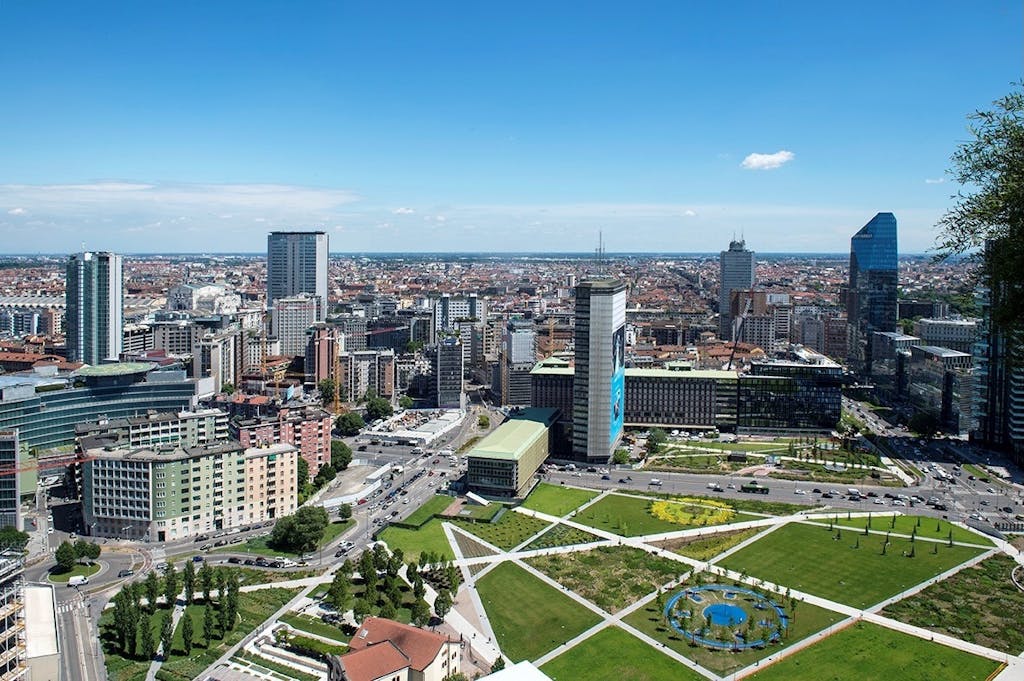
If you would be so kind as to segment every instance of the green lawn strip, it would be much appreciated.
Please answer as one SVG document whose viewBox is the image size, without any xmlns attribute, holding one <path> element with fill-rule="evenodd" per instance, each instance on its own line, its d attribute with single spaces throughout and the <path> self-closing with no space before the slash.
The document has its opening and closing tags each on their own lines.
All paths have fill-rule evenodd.
<svg viewBox="0 0 1024 681">
<path fill-rule="evenodd" d="M 437 515 L 445 511 L 454 501 L 452 497 L 440 495 L 434 495 L 407 517 L 398 524 L 412 528 L 418 528 Z"/>
<path fill-rule="evenodd" d="M 356 521 L 352 518 L 344 521 L 336 521 L 329 524 L 326 529 L 323 537 L 318 544 L 319 548 L 326 546 L 354 525 Z"/>
<path fill-rule="evenodd" d="M 597 615 L 513 563 L 505 562 L 484 575 L 477 583 L 477 590 L 503 653 L 513 661 L 534 660 L 601 621 Z"/>
<path fill-rule="evenodd" d="M 280 621 L 284 622 L 296 629 L 308 633 L 318 635 L 325 638 L 347 644 L 351 637 L 346 635 L 340 628 L 326 623 L 321 620 L 305 615 L 290 612 L 281 616 Z"/>
<path fill-rule="evenodd" d="M 783 468 L 776 469 L 769 473 L 769 477 L 775 479 L 801 481 L 812 483 L 863 484 L 890 486 L 902 486 L 902 482 L 898 481 L 889 474 L 862 468 L 850 468 L 840 471 L 827 469 L 824 464 L 799 461 L 786 461 Z M 873 477 L 871 473 L 879 473 L 880 477 Z"/>
<path fill-rule="evenodd" d="M 455 520 L 449 521 L 466 531 L 503 550 L 509 550 L 520 544 L 549 525 L 547 521 L 534 518 L 515 512 L 507 512 L 495 523 L 477 523 Z"/>
<path fill-rule="evenodd" d="M 300 589 L 287 589 L 273 588 L 239 594 L 239 620 L 233 630 L 229 631 L 223 639 L 213 639 L 210 649 L 202 646 L 194 647 L 190 655 L 184 656 L 180 648 L 173 645 L 174 654 L 162 664 L 160 678 L 169 681 L 192 679 L 199 677 L 205 668 L 214 662 L 228 649 L 254 630 L 295 595 Z M 195 604 L 186 609 L 194 611 L 193 620 L 197 640 L 202 638 L 202 606 Z M 174 635 L 180 647 L 181 621 Z"/>
<path fill-rule="evenodd" d="M 522 507 L 528 509 L 560 517 L 565 515 L 571 511 L 597 496 L 599 492 L 545 483 L 539 483 L 524 501 Z"/>
<path fill-rule="evenodd" d="M 911 624 L 1015 655 L 1024 649 L 1024 630 L 1020 625 L 1021 613 L 1024 613 L 1024 593 L 1017 589 L 1010 578 L 1010 572 L 1016 564 L 1012 558 L 999 553 L 942 581 L 928 587 L 920 593 L 886 607 L 881 614 Z"/>
<path fill-rule="evenodd" d="M 925 542 L 913 543 L 908 539 L 892 537 L 885 554 L 880 553 L 886 537 L 877 535 L 866 536 L 852 529 L 830 531 L 825 527 L 796 523 L 790 523 L 727 557 L 722 564 L 729 569 L 856 607 L 866 607 L 885 599 L 978 555 L 981 549 Z M 914 558 L 908 555 L 913 548 Z"/>
<path fill-rule="evenodd" d="M 659 557 L 639 549 L 623 546 L 602 546 L 586 551 L 532 557 L 524 561 L 530 565 L 606 611 L 615 613 L 689 570 L 688 566 L 671 559 Z"/>
<path fill-rule="evenodd" d="M 485 506 L 479 506 L 471 504 L 464 504 L 457 515 L 445 516 L 447 518 L 456 518 L 471 519 L 483 522 L 490 522 L 502 509 L 508 507 L 503 504 L 493 502 Z"/>
<path fill-rule="evenodd" d="M 432 519 L 416 530 L 392 526 L 386 528 L 378 535 L 378 539 L 387 543 L 392 550 L 398 548 L 402 549 L 406 560 L 414 560 L 419 561 L 421 553 L 430 551 L 436 554 L 440 554 L 445 558 L 454 559 L 454 554 L 445 536 L 440 520 Z"/>
<path fill-rule="evenodd" d="M 543 534 L 526 546 L 525 550 L 547 549 L 556 547 L 574 545 L 602 540 L 597 535 L 563 524 L 558 524 Z"/>
<path fill-rule="evenodd" d="M 811 510 L 814 506 L 803 504 L 798 504 L 783 502 L 767 501 L 751 498 L 726 498 L 719 496 L 693 495 L 685 495 L 689 498 L 700 500 L 725 502 L 738 511 L 780 516 L 793 514 L 798 512 Z M 625 493 L 656 498 L 671 499 L 675 498 L 679 495 L 659 493 L 642 490 L 620 490 Z M 740 479 L 733 483 L 739 485 L 745 479 Z"/>
<path fill-rule="evenodd" d="M 709 536 L 699 537 L 690 537 L 661 541 L 653 544 L 680 555 L 703 561 L 707 561 L 763 531 L 763 528 L 752 528 L 748 529 L 722 532 Z"/>
<path fill-rule="evenodd" d="M 51 582 L 58 583 L 66 583 L 74 576 L 84 576 L 88 577 L 97 573 L 102 567 L 97 563 L 90 565 L 76 563 L 71 570 L 62 573 L 50 572 L 48 578 Z M 55 566 L 54 570 L 58 569 Z"/>
<path fill-rule="evenodd" d="M 628 537 L 676 531 L 698 527 L 703 525 L 682 525 L 659 519 L 650 514 L 648 509 L 654 497 L 633 497 L 615 494 L 604 497 L 578 514 L 572 519 L 581 524 Z M 740 522 L 759 518 L 737 512 L 729 522 Z M 657 498 L 674 499 L 678 497 L 665 496 Z"/>
<path fill-rule="evenodd" d="M 722 442 L 703 442 L 669 443 L 665 448 L 672 449 L 706 449 L 723 451 L 781 453 L 785 453 L 788 447 L 789 441 L 779 443 L 745 442 L 726 443 Z"/>
<path fill-rule="evenodd" d="M 626 679 L 633 681 L 698 681 L 704 678 L 671 658 L 657 651 L 639 639 L 617 627 L 607 627 L 542 666 L 540 670 L 554 681 L 573 681 L 581 678 L 581 670 L 586 670 L 585 678 L 589 681 L 619 681 Z"/>
<path fill-rule="evenodd" d="M 913 516 L 893 515 L 877 516 L 872 515 L 869 530 L 883 532 L 890 531 L 894 534 L 910 535 L 916 530 L 917 537 L 947 541 L 951 530 L 953 541 L 985 546 L 993 546 L 991 540 L 981 535 L 962 528 L 946 521 L 924 516 Z M 863 530 L 868 521 L 866 517 L 852 517 L 848 520 L 846 514 L 838 514 L 831 519 L 834 524 L 859 530 Z M 817 520 L 816 522 L 828 524 L 829 520 Z"/>
<path fill-rule="evenodd" d="M 268 671 L 299 681 L 319 681 L 320 677 L 312 674 L 301 671 L 262 656 L 255 655 L 246 651 L 241 651 L 231 659 L 242 662 L 243 667 L 250 664 Z"/>
<path fill-rule="evenodd" d="M 759 681 L 862 681 L 869 679 L 897 679 L 901 681 L 983 681 L 998 668 L 999 663 L 869 623 L 857 623 L 813 646 L 781 660 L 749 678 Z"/>
<path fill-rule="evenodd" d="M 703 646 L 692 646 L 689 640 L 668 625 L 653 599 L 643 607 L 630 614 L 624 621 L 670 648 L 703 666 L 724 676 L 747 666 L 778 651 L 783 647 L 801 640 L 843 620 L 844 615 L 806 603 L 798 603 L 786 637 L 781 643 L 772 644 L 762 649 L 751 649 L 737 652 L 709 649 Z M 780 606 L 785 606 L 784 600 L 781 596 L 767 592 L 760 592 Z M 694 586 L 695 582 L 689 582 L 682 587 L 666 592 L 665 601 L 685 586 Z"/>
<path fill-rule="evenodd" d="M 250 538 L 247 541 L 215 548 L 209 553 L 222 553 L 251 554 L 269 557 L 290 558 L 294 559 L 302 554 L 278 550 L 269 545 L 270 533 Z M 317 547 L 323 547 L 335 539 L 356 523 L 354 519 L 343 521 L 331 522 L 325 529 L 324 535 Z"/>
</svg>

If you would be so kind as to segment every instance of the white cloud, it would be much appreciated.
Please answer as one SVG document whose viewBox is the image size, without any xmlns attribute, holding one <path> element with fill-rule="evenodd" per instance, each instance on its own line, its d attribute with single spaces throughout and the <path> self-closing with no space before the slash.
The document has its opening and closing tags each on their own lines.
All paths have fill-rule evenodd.
<svg viewBox="0 0 1024 681">
<path fill-rule="evenodd" d="M 781 150 L 771 154 L 752 153 L 745 157 L 741 164 L 743 168 L 750 170 L 769 170 L 778 168 L 795 158 L 795 154 L 787 150 Z"/>
<path fill-rule="evenodd" d="M 396 215 L 410 215 L 416 212 L 414 209 L 406 207 L 402 207 L 395 209 L 391 212 Z"/>
<path fill-rule="evenodd" d="M 945 182 L 945 178 L 928 178 L 924 180 L 925 184 L 941 184 Z"/>
<path fill-rule="evenodd" d="M 18 207 L 10 210 L 6 212 L 10 215 L 17 216 L 27 215 L 28 211 L 23 208 Z"/>
<path fill-rule="evenodd" d="M 683 213 L 684 216 L 689 217 L 693 217 L 697 215 L 696 211 L 695 211 L 691 209 L 686 209 Z"/>
</svg>

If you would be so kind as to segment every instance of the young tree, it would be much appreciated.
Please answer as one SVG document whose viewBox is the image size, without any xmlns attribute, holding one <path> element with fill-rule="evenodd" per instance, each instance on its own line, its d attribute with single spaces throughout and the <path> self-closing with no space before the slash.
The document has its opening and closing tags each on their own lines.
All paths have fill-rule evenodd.
<svg viewBox="0 0 1024 681">
<path fill-rule="evenodd" d="M 156 608 L 157 602 L 160 592 L 160 583 L 155 571 L 150 571 L 147 576 L 144 582 L 144 590 L 147 601 L 147 606 L 150 613 L 154 612 Z"/>
<path fill-rule="evenodd" d="M 162 655 L 165 660 L 169 658 L 172 652 L 173 630 L 172 616 L 171 612 L 165 612 L 161 619 L 161 629 L 160 638 L 162 650 Z"/>
<path fill-rule="evenodd" d="M 204 606 L 203 635 L 207 649 L 209 647 L 214 634 L 215 627 L 214 610 L 213 606 L 207 600 Z"/>
<path fill-rule="evenodd" d="M 353 617 L 357 624 L 361 624 L 364 619 L 370 614 L 371 610 L 370 604 L 363 598 L 358 598 L 353 605 Z"/>
<path fill-rule="evenodd" d="M 995 101 L 989 111 L 978 111 L 969 116 L 972 139 L 962 143 L 952 157 L 953 168 L 950 173 L 963 188 L 958 192 L 956 205 L 941 218 L 940 252 L 946 256 L 968 252 L 990 241 L 996 245 L 983 251 L 982 278 L 998 284 L 992 287 L 991 310 L 993 323 L 1006 330 L 1008 337 L 1017 337 L 1024 329 L 1024 228 L 1024 128 L 1024 83 L 1018 82 L 1009 94 Z"/>
<path fill-rule="evenodd" d="M 414 597 L 421 600 L 425 594 L 425 586 L 422 577 L 417 571 L 413 576 L 412 588 Z"/>
<path fill-rule="evenodd" d="M 236 573 L 231 572 L 227 579 L 226 588 L 225 605 L 227 624 L 227 630 L 232 630 L 236 624 L 238 611 L 240 585 Z"/>
<path fill-rule="evenodd" d="M 411 618 L 414 625 L 418 627 L 424 627 L 430 620 L 430 610 L 429 606 L 422 598 L 418 597 L 411 606 Z"/>
<path fill-rule="evenodd" d="M 144 660 L 148 660 L 152 659 L 156 652 L 156 641 L 154 637 L 151 624 L 148 617 L 142 619 L 142 628 L 140 646 L 141 644 L 141 654 Z"/>
<path fill-rule="evenodd" d="M 452 600 L 450 595 L 447 591 L 442 590 L 435 599 L 434 610 L 439 619 L 443 620 L 452 607 Z"/>
<path fill-rule="evenodd" d="M 385 619 L 394 620 L 397 614 L 396 608 L 393 602 L 387 597 L 380 609 L 379 614 L 380 617 Z"/>
<path fill-rule="evenodd" d="M 202 592 L 204 602 L 208 604 L 210 601 L 210 593 L 213 587 L 214 579 L 213 570 L 210 565 L 204 562 L 198 573 L 198 580 L 200 588 Z"/>
<path fill-rule="evenodd" d="M 194 599 L 194 594 L 196 582 L 196 574 L 193 561 L 188 561 L 185 566 L 182 578 L 184 590 L 185 601 L 186 605 L 191 605 Z"/>
<path fill-rule="evenodd" d="M 194 637 L 194 624 L 191 616 L 186 611 L 182 624 L 182 642 L 184 651 L 186 655 L 190 655 Z"/>
<path fill-rule="evenodd" d="M 60 572 L 67 572 L 72 570 L 75 564 L 77 557 L 76 553 L 71 543 L 65 541 L 60 544 L 54 555 L 57 565 Z"/>
<path fill-rule="evenodd" d="M 172 562 L 169 564 L 164 576 L 164 594 L 168 607 L 173 607 L 176 602 L 180 589 L 177 572 Z"/>
<path fill-rule="evenodd" d="M 326 595 L 325 601 L 339 612 L 343 612 L 347 609 L 350 596 L 350 586 L 348 578 L 339 571 L 335 574 L 330 587 Z"/>
</svg>

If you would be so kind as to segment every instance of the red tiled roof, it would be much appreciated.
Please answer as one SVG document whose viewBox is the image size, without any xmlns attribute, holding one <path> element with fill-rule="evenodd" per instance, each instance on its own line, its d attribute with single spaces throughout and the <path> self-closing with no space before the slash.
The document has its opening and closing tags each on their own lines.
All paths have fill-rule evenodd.
<svg viewBox="0 0 1024 681">
<path fill-rule="evenodd" d="M 371 645 L 342 655 L 340 659 L 344 667 L 346 678 L 350 681 L 374 681 L 382 677 L 400 672 L 410 666 L 410 660 L 391 641 L 384 641 L 375 645 Z"/>
<path fill-rule="evenodd" d="M 375 617 L 367 617 L 349 644 L 351 650 L 359 650 L 380 642 L 389 641 L 400 649 L 410 659 L 412 668 L 418 671 L 424 670 L 437 656 L 441 648 L 448 640 L 445 636 L 393 621 Z"/>
</svg>

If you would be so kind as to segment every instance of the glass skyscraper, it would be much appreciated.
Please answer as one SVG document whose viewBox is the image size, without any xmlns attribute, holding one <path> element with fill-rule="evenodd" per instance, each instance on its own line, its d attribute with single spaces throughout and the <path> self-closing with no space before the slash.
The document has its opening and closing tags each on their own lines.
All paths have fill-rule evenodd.
<svg viewBox="0 0 1024 681">
<path fill-rule="evenodd" d="M 122 261 L 121 256 L 107 252 L 84 252 L 69 256 L 66 266 L 66 340 L 68 360 L 94 365 L 103 360 L 117 360 L 122 349 L 123 337 L 123 284 Z"/>
<path fill-rule="evenodd" d="M 885 212 L 877 214 L 851 238 L 851 248 L 849 272 L 849 285 L 845 295 L 849 330 L 849 343 L 848 362 L 854 370 L 866 373 L 871 372 L 871 337 L 874 332 L 891 332 L 897 330 L 897 297 L 898 275 L 897 252 L 897 222 L 893 213 Z"/>
<path fill-rule="evenodd" d="M 320 297 L 318 321 L 326 319 L 328 299 L 328 270 L 329 248 L 328 234 L 321 231 L 308 232 L 271 232 L 268 237 L 267 282 L 267 307 L 272 308 L 276 299 L 293 297 L 303 293 Z"/>
</svg>

